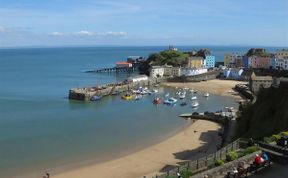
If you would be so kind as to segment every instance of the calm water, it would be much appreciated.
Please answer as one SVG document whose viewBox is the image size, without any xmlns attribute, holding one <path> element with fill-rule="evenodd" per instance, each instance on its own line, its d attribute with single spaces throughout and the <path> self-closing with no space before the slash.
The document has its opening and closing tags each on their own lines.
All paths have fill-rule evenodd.
<svg viewBox="0 0 288 178">
<path fill-rule="evenodd" d="M 186 122 L 176 116 L 180 114 L 193 111 L 190 106 L 182 107 L 178 105 L 172 107 L 161 105 L 157 107 L 151 104 L 154 96 L 148 96 L 139 101 L 124 101 L 117 97 L 107 97 L 99 102 L 80 102 L 67 100 L 68 90 L 73 87 L 88 86 L 119 80 L 120 81 L 127 77 L 126 73 L 119 75 L 109 74 L 92 74 L 81 72 L 84 70 L 109 66 L 113 66 L 116 61 L 125 60 L 127 56 L 134 55 L 147 56 L 152 52 L 157 52 L 167 47 L 89 47 L 84 48 L 12 49 L 0 49 L 0 177 L 9 177 L 29 172 L 38 172 L 69 164 L 87 161 L 101 161 L 125 153 L 142 148 L 176 132 L 185 126 Z M 199 97 L 200 106 L 197 111 L 218 110 L 226 106 L 236 105 L 233 99 L 213 95 L 207 100 L 203 97 Z M 224 53 L 232 51 L 245 52 L 248 48 L 237 48 L 213 47 L 212 50 L 218 61 L 222 61 Z M 175 93 L 168 88 L 160 88 L 160 96 L 167 92 Z M 184 50 L 198 49 L 201 47 L 179 47 Z"/>
</svg>

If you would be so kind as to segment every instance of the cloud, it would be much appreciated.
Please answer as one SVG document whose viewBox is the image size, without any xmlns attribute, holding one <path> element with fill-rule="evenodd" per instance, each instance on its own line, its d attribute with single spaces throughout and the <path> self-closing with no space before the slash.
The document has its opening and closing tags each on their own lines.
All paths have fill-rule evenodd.
<svg viewBox="0 0 288 178">
<path fill-rule="evenodd" d="M 100 32 L 89 31 L 85 30 L 82 30 L 77 32 L 71 33 L 54 32 L 53 32 L 48 35 L 55 36 L 71 36 L 69 37 L 78 36 L 100 36 L 98 37 L 103 36 L 115 36 L 113 37 L 120 36 L 127 36 L 127 34 L 129 33 L 120 31 L 118 32 L 114 31 Z M 0 30 L 1 32 L 1 28 Z"/>
<path fill-rule="evenodd" d="M 80 31 L 75 33 L 77 35 L 91 36 L 98 35 L 96 34 L 98 33 L 89 31 L 83 30 Z"/>
<path fill-rule="evenodd" d="M 65 33 L 57 32 L 54 32 L 50 33 L 50 35 L 55 36 L 63 36 L 64 34 Z"/>
</svg>

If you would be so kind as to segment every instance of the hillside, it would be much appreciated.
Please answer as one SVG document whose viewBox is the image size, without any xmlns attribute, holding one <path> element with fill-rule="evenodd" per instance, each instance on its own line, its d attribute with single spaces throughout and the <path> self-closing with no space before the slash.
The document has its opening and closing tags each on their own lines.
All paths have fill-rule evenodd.
<svg viewBox="0 0 288 178">
<path fill-rule="evenodd" d="M 239 107 L 239 117 L 237 118 L 237 122 L 236 137 L 251 137 L 255 139 L 261 139 L 266 136 L 270 136 L 271 135 L 288 129 L 288 92 L 287 88 L 279 87 L 281 88 L 276 88 L 262 89 L 259 93 L 257 97 L 257 101 L 253 104 L 247 104 Z"/>
</svg>

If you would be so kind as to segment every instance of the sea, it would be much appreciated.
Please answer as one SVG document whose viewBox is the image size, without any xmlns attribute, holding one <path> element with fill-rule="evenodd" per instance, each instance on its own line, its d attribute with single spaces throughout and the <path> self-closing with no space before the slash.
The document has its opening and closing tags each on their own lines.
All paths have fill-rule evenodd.
<svg viewBox="0 0 288 178">
<path fill-rule="evenodd" d="M 96 102 L 72 101 L 68 99 L 68 93 L 70 88 L 101 85 L 109 82 L 122 81 L 132 74 L 120 73 L 87 73 L 83 71 L 105 67 L 113 67 L 117 61 L 125 61 L 128 56 L 140 56 L 147 57 L 152 53 L 167 49 L 167 46 L 141 46 L 137 47 L 83 47 L 27 48 L 0 48 L 0 178 L 23 177 L 28 174 L 39 175 L 46 171 L 58 171 L 62 169 L 67 169 L 83 165 L 106 161 L 142 149 L 158 142 L 178 132 L 187 126 L 187 122 L 177 116 L 180 114 L 195 111 L 199 112 L 220 110 L 227 106 L 237 107 L 235 100 L 227 97 L 212 95 L 207 99 L 199 96 L 199 107 L 194 109 L 189 105 L 182 107 L 178 104 L 174 106 L 160 105 L 156 106 L 152 104 L 155 95 L 146 96 L 138 101 L 124 101 L 118 96 L 110 96 Z M 217 61 L 222 61 L 225 53 L 237 52 L 242 55 L 251 47 L 211 46 L 179 46 L 178 50 L 186 51 L 204 48 L 210 48 Z M 163 97 L 166 93 L 175 94 L 174 88 L 160 88 L 157 96 Z M 266 47 L 268 51 L 273 52 L 278 48 Z M 187 102 L 191 102 L 188 97 Z"/>
</svg>

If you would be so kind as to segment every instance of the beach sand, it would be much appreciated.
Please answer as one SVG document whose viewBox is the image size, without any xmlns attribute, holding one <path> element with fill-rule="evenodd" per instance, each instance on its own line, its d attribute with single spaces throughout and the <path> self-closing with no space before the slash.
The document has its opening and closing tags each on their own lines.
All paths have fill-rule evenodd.
<svg viewBox="0 0 288 178">
<path fill-rule="evenodd" d="M 187 87 L 191 89 L 197 90 L 203 92 L 207 92 L 219 95 L 224 96 L 232 97 L 236 99 L 243 99 L 242 96 L 239 95 L 239 93 L 233 90 L 236 84 L 246 84 L 247 82 L 236 81 L 232 80 L 223 80 L 213 79 L 215 80 L 211 80 L 199 82 L 184 82 L 186 83 L 180 82 L 166 82 L 161 84 L 164 86 L 168 86 L 182 88 Z"/>
<path fill-rule="evenodd" d="M 159 171 L 165 166 L 170 165 L 174 165 L 185 160 L 198 158 L 208 153 L 215 151 L 221 142 L 221 137 L 218 136 L 218 133 L 221 128 L 219 124 L 207 121 L 198 120 L 175 135 L 155 145 L 149 147 L 142 150 L 120 158 L 106 162 L 96 164 L 78 168 L 54 175 L 53 172 L 51 177 L 56 178 L 124 178 L 143 178 L 143 176 L 151 177 L 157 174 L 159 175 Z M 190 120 L 189 122 L 194 122 Z"/>
</svg>

